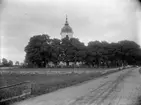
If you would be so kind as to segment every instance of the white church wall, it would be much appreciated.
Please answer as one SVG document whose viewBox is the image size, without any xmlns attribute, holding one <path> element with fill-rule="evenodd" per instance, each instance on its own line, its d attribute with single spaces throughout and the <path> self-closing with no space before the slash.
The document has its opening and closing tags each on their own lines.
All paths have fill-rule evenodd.
<svg viewBox="0 0 141 105">
<path fill-rule="evenodd" d="M 67 34 L 69 38 L 72 38 L 73 37 L 73 33 L 62 33 L 61 36 L 61 38 L 65 38 L 66 36 Z"/>
</svg>

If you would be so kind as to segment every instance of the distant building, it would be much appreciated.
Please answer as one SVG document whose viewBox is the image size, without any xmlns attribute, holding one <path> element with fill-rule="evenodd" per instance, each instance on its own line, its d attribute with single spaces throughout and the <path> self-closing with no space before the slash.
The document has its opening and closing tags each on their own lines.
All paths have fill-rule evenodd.
<svg viewBox="0 0 141 105">
<path fill-rule="evenodd" d="M 63 28 L 61 30 L 61 34 L 60 32 L 61 36 L 62 39 L 66 37 L 67 36 L 70 38 L 74 37 L 73 36 L 73 31 L 71 27 L 69 25 L 68 20 L 66 15 L 66 21 Z"/>
</svg>

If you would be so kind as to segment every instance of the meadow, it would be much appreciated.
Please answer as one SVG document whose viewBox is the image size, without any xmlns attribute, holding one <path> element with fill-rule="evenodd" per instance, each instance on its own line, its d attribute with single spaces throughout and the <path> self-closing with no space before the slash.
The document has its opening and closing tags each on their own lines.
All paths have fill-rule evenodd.
<svg viewBox="0 0 141 105">
<path fill-rule="evenodd" d="M 0 70 L 0 87 L 5 86 L 7 86 L 23 82 L 28 81 L 31 83 L 31 92 L 30 97 L 34 97 L 39 95 L 47 93 L 63 88 L 81 83 L 85 81 L 87 81 L 104 75 L 108 75 L 109 73 L 113 73 L 117 71 L 119 71 L 119 69 L 101 69 L 83 68 L 74 68 L 76 69 L 68 68 L 63 69 L 59 68 L 61 69 L 18 69 L 4 70 Z M 8 89 L 8 91 L 3 91 L 4 93 L 2 94 L 7 94 L 4 96 L 0 95 L 0 98 L 7 98 L 11 96 L 16 93 L 18 94 L 19 90 L 20 92 L 22 88 L 14 89 Z"/>
</svg>

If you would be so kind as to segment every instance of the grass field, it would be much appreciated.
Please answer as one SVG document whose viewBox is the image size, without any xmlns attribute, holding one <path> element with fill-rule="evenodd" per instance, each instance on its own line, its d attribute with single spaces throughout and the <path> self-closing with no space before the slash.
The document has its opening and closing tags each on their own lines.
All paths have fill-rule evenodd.
<svg viewBox="0 0 141 105">
<path fill-rule="evenodd" d="M 106 74 L 112 73 L 119 70 L 115 69 L 14 69 L 12 70 L 1 70 L 0 73 L 0 87 L 2 86 L 6 86 L 22 82 L 26 81 L 30 81 L 32 85 L 31 95 L 32 97 L 47 93 L 51 92 L 58 89 L 70 86 L 75 85 L 94 78 L 99 77 L 103 75 L 108 75 Z M 10 96 L 13 92 L 8 91 Z"/>
<path fill-rule="evenodd" d="M 76 78 L 80 76 L 80 77 L 84 75 L 90 75 L 91 73 L 96 76 L 100 75 L 100 74 L 108 71 L 112 71 L 109 69 L 93 69 L 89 68 L 89 69 L 84 68 L 80 69 L 79 68 L 75 69 L 66 68 L 68 69 L 18 69 L 4 70 L 0 70 L 0 87 L 14 84 L 21 82 L 27 81 L 31 81 L 33 83 L 38 83 L 42 84 L 47 83 L 58 81 L 62 81 L 60 79 L 66 80 L 67 78 L 69 79 L 73 79 L 70 77 Z"/>
</svg>

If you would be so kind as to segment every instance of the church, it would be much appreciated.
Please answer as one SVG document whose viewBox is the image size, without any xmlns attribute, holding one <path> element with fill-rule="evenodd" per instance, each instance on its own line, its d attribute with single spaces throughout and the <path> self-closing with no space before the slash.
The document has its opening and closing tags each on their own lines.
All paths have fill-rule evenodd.
<svg viewBox="0 0 141 105">
<path fill-rule="evenodd" d="M 69 38 L 69 39 L 73 37 L 73 31 L 71 27 L 69 25 L 67 16 L 66 15 L 66 20 L 64 26 L 61 30 L 60 36 L 61 34 L 61 39 L 65 38 L 67 35 Z"/>
<path fill-rule="evenodd" d="M 64 25 L 62 29 L 61 28 L 60 36 L 61 34 L 61 39 L 62 39 L 68 36 L 69 39 L 73 38 L 73 31 L 68 22 L 68 19 L 66 15 L 66 20 Z M 59 64 L 61 67 L 64 66 L 66 66 L 66 63 L 61 61 Z M 52 67 L 55 65 L 51 62 L 49 62 L 49 65 Z M 69 65 L 73 65 L 74 63 L 73 62 L 69 62 Z M 76 65 L 80 65 L 82 63 L 77 62 Z"/>
</svg>

